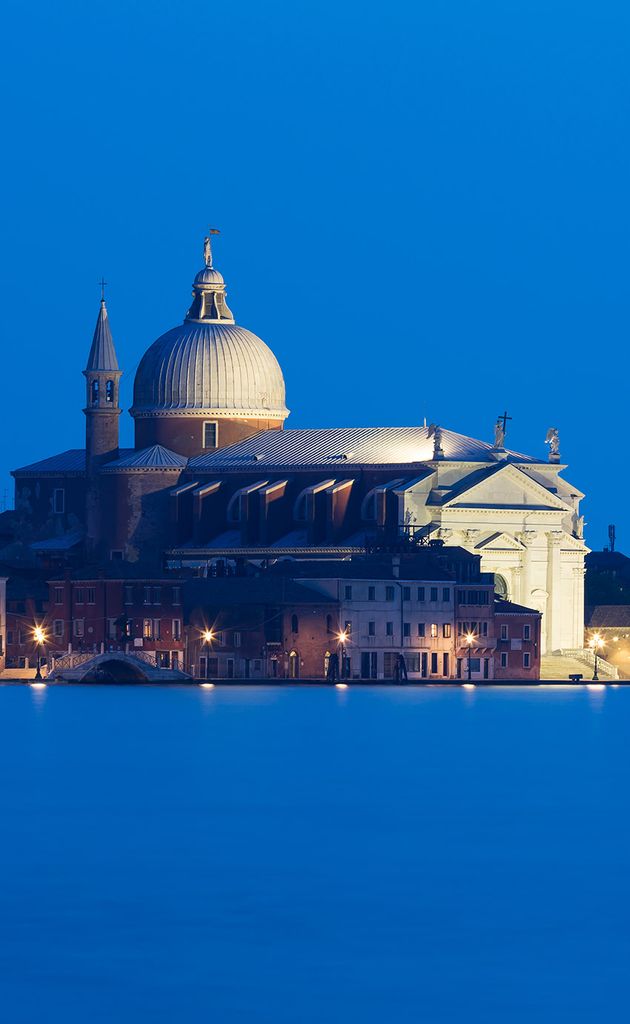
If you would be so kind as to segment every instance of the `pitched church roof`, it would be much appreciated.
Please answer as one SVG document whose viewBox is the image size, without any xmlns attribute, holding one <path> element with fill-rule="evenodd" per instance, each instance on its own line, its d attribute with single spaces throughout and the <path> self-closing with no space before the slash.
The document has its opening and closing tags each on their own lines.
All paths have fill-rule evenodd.
<svg viewBox="0 0 630 1024">
<path fill-rule="evenodd" d="M 343 468 L 358 465 L 410 464 L 432 462 L 434 457 L 434 440 L 427 427 L 373 427 L 369 428 L 316 428 L 273 430 L 263 431 L 241 442 L 191 460 L 189 465 L 192 470 L 238 468 L 254 465 L 280 468 L 314 466 Z M 441 443 L 444 460 L 496 464 L 498 458 L 517 463 L 535 464 L 541 461 L 517 452 L 501 450 L 500 454 L 491 444 L 442 428 Z"/>
<path fill-rule="evenodd" d="M 87 371 L 119 371 L 105 300 L 102 299 L 86 368 Z"/>
</svg>

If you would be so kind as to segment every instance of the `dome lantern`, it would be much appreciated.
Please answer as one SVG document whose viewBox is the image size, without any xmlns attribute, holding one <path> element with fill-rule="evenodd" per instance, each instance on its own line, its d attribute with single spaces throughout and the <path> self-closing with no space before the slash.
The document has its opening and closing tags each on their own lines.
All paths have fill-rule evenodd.
<svg viewBox="0 0 630 1024">
<path fill-rule="evenodd" d="M 226 297 L 226 287 L 222 274 L 213 267 L 213 256 L 210 236 L 206 236 L 204 240 L 204 251 L 205 267 L 197 273 L 193 282 L 193 302 L 186 316 L 187 321 L 205 323 L 235 323 L 233 315 L 227 304 Z M 218 229 L 211 228 L 209 234 L 219 234 Z"/>
</svg>

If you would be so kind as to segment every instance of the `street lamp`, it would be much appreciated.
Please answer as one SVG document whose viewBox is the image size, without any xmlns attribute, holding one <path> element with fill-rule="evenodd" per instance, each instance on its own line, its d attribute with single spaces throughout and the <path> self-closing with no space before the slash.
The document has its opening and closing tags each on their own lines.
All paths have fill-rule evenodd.
<svg viewBox="0 0 630 1024">
<path fill-rule="evenodd" d="M 205 659 L 205 677 L 207 680 L 209 671 L 208 654 L 212 649 L 212 643 L 215 638 L 215 634 L 213 630 L 207 628 L 201 631 L 201 636 L 206 650 Z"/>
<path fill-rule="evenodd" d="M 343 679 L 345 675 L 345 645 L 348 639 L 348 633 L 345 629 L 338 632 L 337 637 L 340 647 L 341 656 L 340 677 Z"/>
<path fill-rule="evenodd" d="M 604 641 L 599 633 L 596 633 L 590 638 L 589 645 L 593 651 L 594 655 L 594 673 L 592 677 L 592 681 L 598 681 L 598 660 L 601 650 L 604 646 Z"/>
<path fill-rule="evenodd" d="M 472 648 L 475 638 L 473 632 L 468 632 L 465 636 L 465 640 L 467 645 L 468 651 L 467 663 L 468 667 L 468 681 L 470 682 L 472 678 L 471 653 Z"/>
<path fill-rule="evenodd" d="M 41 667 L 41 649 L 43 645 L 47 640 L 47 636 L 44 629 L 40 626 L 35 626 L 33 632 L 33 639 L 37 647 L 37 660 L 35 680 L 40 681 L 42 680 Z"/>
</svg>

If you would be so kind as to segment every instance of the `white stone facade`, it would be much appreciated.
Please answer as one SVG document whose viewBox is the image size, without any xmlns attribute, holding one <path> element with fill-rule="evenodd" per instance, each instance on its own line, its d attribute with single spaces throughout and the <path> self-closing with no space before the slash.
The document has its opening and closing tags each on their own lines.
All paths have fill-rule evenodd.
<svg viewBox="0 0 630 1024">
<path fill-rule="evenodd" d="M 582 647 L 584 631 L 584 559 L 588 549 L 583 540 L 579 502 L 584 495 L 558 476 L 564 466 L 550 463 L 531 464 L 502 461 L 497 451 L 497 464 L 492 466 L 450 461 L 431 463 L 428 474 L 398 491 L 400 526 L 425 533 L 450 545 L 460 545 L 482 557 L 481 570 L 498 574 L 505 582 L 505 596 L 510 600 L 535 609 L 543 613 L 541 645 L 543 654 L 561 649 Z"/>
</svg>

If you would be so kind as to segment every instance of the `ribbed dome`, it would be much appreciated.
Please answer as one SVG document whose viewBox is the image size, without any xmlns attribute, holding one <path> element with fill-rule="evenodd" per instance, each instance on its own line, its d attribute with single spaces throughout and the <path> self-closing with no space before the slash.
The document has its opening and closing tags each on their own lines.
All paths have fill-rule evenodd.
<svg viewBox="0 0 630 1024">
<path fill-rule="evenodd" d="M 279 364 L 269 347 L 253 333 L 236 325 L 231 311 L 227 305 L 224 278 L 213 266 L 210 238 L 206 238 L 204 246 L 205 266 L 196 276 L 193 283 L 193 301 L 184 323 L 163 335 L 147 350 L 140 363 L 135 377 L 132 415 L 140 417 L 161 416 L 186 410 L 200 414 L 208 412 L 224 417 L 235 416 L 283 421 L 287 415 L 284 380 Z"/>
<path fill-rule="evenodd" d="M 143 356 L 135 376 L 133 414 L 145 414 L 162 410 L 191 410 L 234 411 L 264 418 L 283 418 L 287 415 L 284 380 L 279 364 L 268 346 L 252 332 L 233 324 L 205 323 L 186 321 L 158 339 Z"/>
</svg>

